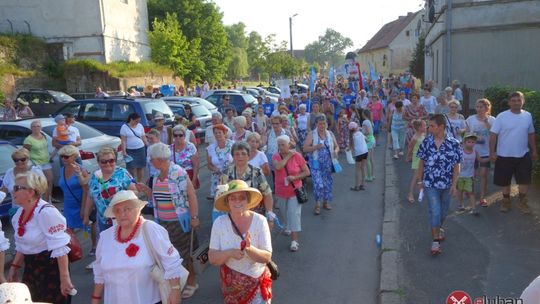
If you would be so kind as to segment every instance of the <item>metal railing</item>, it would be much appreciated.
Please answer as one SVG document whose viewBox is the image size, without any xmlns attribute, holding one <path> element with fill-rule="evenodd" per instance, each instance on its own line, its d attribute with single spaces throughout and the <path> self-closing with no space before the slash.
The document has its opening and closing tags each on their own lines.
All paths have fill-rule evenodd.
<svg viewBox="0 0 540 304">
<path fill-rule="evenodd" d="M 29 22 L 25 20 L 7 19 L 0 19 L 0 33 L 11 34 L 11 35 L 20 34 L 25 34 L 29 35 L 32 33 L 31 28 L 31 26 Z"/>
</svg>

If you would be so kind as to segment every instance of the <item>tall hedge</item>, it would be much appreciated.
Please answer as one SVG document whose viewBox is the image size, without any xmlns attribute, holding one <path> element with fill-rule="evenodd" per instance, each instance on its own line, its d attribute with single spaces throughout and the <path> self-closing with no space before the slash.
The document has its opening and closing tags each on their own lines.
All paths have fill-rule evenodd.
<svg viewBox="0 0 540 304">
<path fill-rule="evenodd" d="M 540 92 L 524 88 L 518 88 L 507 86 L 494 86 L 485 90 L 485 97 L 489 99 L 492 104 L 492 115 L 495 116 L 509 108 L 507 103 L 509 94 L 515 91 L 521 91 L 525 97 L 524 109 L 532 114 L 536 132 L 537 136 L 540 133 Z M 534 173 L 535 180 L 540 182 L 540 161 L 537 161 L 534 165 Z M 540 138 L 537 137 L 537 148 L 540 152 Z"/>
</svg>

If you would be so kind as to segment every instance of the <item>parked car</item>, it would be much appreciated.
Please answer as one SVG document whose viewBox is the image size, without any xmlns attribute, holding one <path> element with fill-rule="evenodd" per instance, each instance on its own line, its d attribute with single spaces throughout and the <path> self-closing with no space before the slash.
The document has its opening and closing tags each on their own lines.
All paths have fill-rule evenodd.
<svg viewBox="0 0 540 304">
<path fill-rule="evenodd" d="M 267 98 L 269 98 L 272 103 L 277 104 L 279 101 L 277 97 L 269 95 L 264 95 L 260 94 L 258 90 L 250 88 L 246 88 L 244 92 L 256 98 L 260 97 L 264 100 L 263 101 Z"/>
<path fill-rule="evenodd" d="M 261 96 L 266 96 L 275 97 L 276 99 L 280 97 L 280 94 L 273 93 L 269 91 L 262 87 L 247 87 L 247 89 L 253 89 L 258 91 Z"/>
<path fill-rule="evenodd" d="M 211 114 L 217 113 L 218 109 L 215 105 L 204 99 L 196 97 L 184 96 L 172 96 L 170 97 L 166 97 L 162 98 L 166 103 L 173 102 L 186 102 L 190 104 L 200 104 L 204 106 L 209 110 Z"/>
<path fill-rule="evenodd" d="M 107 135 L 89 126 L 79 122 L 75 122 L 74 126 L 79 130 L 81 138 L 81 146 L 78 147 L 84 168 L 91 172 L 97 170 L 98 166 L 96 158 L 96 153 L 104 146 L 110 146 L 120 151 L 119 147 L 121 143 L 120 138 Z M 42 125 L 42 131 L 48 142 L 49 152 L 53 152 L 52 139 L 52 134 L 56 124 L 53 118 L 46 118 L 34 119 L 26 119 L 8 122 L 0 122 L 0 139 L 8 142 L 18 147 L 22 147 L 26 137 L 31 134 L 31 123 L 35 120 L 40 120 Z M 55 183 L 53 184 L 58 185 L 58 180 L 61 161 L 57 156 L 52 164 Z M 117 162 L 120 165 L 125 165 L 122 154 L 119 152 Z M 10 152 L 9 157 L 12 157 Z"/>
<path fill-rule="evenodd" d="M 223 99 L 222 101 L 223 96 L 230 96 L 230 104 L 236 109 L 237 113 L 241 113 L 245 109 L 249 107 L 256 109 L 257 103 L 256 98 L 249 94 L 235 93 L 227 93 L 225 94 L 221 93 L 217 93 L 209 96 L 205 99 L 213 104 L 219 109 L 223 103 Z"/>
<path fill-rule="evenodd" d="M 141 117 L 141 123 L 147 133 L 154 125 L 153 119 L 154 115 L 158 112 L 162 113 L 165 119 L 165 125 L 172 125 L 174 115 L 170 109 L 164 101 L 160 99 L 143 98 L 138 97 L 134 98 L 117 98 L 77 100 L 70 103 L 57 111 L 55 114 L 71 113 L 75 116 L 77 121 L 84 123 L 95 128 L 108 135 L 119 137 L 121 126 L 126 123 L 129 115 L 134 112 L 138 113 Z"/>
<path fill-rule="evenodd" d="M 10 141 L 0 140 L 0 188 L 2 187 L 3 183 L 4 176 L 7 170 L 14 167 L 15 165 L 10 155 L 19 148 L 9 142 Z M 11 196 L 8 192 L 6 198 L 0 202 L 0 218 L 8 217 L 8 212 L 12 205 L 12 200 Z"/>
<path fill-rule="evenodd" d="M 272 93 L 276 94 L 280 96 L 281 94 L 281 90 L 277 87 L 274 86 L 270 86 L 266 88 L 267 90 L 268 91 Z"/>
<path fill-rule="evenodd" d="M 70 102 L 76 100 L 68 94 L 58 91 L 42 89 L 31 89 L 27 91 L 22 91 L 17 95 L 17 99 L 20 98 L 29 103 L 29 107 L 31 108 L 33 112 L 36 117 L 45 117 L 50 115 L 56 112 L 60 108 Z"/>
<path fill-rule="evenodd" d="M 297 83 L 295 88 L 295 85 L 291 85 L 290 88 L 292 94 L 293 90 L 295 93 L 302 94 L 307 94 L 309 91 L 309 86 L 305 84 L 299 83 Z"/>
<path fill-rule="evenodd" d="M 212 115 L 208 109 L 204 106 L 197 103 L 191 104 L 184 102 L 168 101 L 167 103 L 170 108 L 174 114 L 180 116 L 185 117 L 185 111 L 184 107 L 187 105 L 191 105 L 192 112 L 195 116 L 197 120 L 197 126 L 195 130 L 193 130 L 197 138 L 204 138 L 206 130 L 206 128 L 212 124 Z"/>
<path fill-rule="evenodd" d="M 228 89 L 219 89 L 217 90 L 210 90 L 202 93 L 202 94 L 201 98 L 206 99 L 206 97 L 207 97 L 213 94 L 222 94 L 227 93 L 225 94 L 232 93 L 240 93 L 242 92 L 238 90 Z"/>
</svg>

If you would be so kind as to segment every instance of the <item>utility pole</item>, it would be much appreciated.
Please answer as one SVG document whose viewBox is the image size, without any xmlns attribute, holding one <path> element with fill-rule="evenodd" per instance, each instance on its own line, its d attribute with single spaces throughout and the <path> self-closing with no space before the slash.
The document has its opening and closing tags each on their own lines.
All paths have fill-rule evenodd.
<svg viewBox="0 0 540 304">
<path fill-rule="evenodd" d="M 297 16 L 299 14 L 295 13 L 293 16 L 289 17 L 289 21 L 290 35 L 290 49 L 291 57 L 294 57 L 293 48 L 293 42 L 292 25 L 292 21 L 293 17 Z"/>
</svg>

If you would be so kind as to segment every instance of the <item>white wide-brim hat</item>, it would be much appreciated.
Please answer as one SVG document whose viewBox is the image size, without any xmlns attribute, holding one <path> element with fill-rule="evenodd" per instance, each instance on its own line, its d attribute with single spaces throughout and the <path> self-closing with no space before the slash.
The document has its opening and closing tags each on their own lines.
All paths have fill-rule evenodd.
<svg viewBox="0 0 540 304">
<path fill-rule="evenodd" d="M 107 207 L 104 213 L 104 216 L 108 218 L 114 218 L 115 216 L 113 212 L 113 210 L 114 206 L 120 203 L 127 201 L 134 201 L 139 209 L 142 209 L 147 203 L 148 202 L 141 201 L 132 190 L 123 190 L 116 193 L 111 200 L 110 204 Z"/>
<path fill-rule="evenodd" d="M 14 283 L 4 283 L 0 284 L 0 303 L 8 303 L 25 304 L 23 303 L 47 304 L 43 302 L 33 302 L 31 296 L 29 289 L 24 283 L 12 282 Z"/>
</svg>

